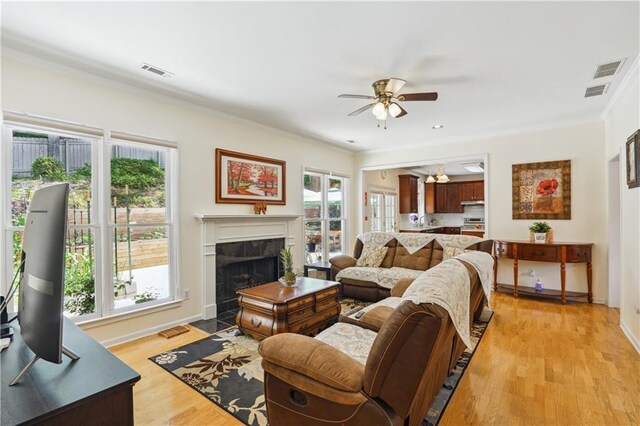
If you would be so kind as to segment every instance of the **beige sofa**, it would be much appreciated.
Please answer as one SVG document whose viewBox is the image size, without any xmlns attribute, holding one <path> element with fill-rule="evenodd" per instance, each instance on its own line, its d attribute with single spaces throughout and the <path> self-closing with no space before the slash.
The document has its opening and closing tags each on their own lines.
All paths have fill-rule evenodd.
<svg viewBox="0 0 640 426">
<path fill-rule="evenodd" d="M 395 307 L 379 306 L 369 310 L 361 318 L 345 317 L 315 338 L 288 333 L 272 336 L 261 342 L 259 350 L 263 360 L 266 405 L 271 425 L 420 425 L 434 398 L 465 347 L 457 333 L 447 311 L 441 307 L 430 303 L 416 304 L 408 300 L 402 300 Z M 479 315 L 485 303 L 484 294 L 476 270 L 464 262 L 471 284 L 470 312 Z M 412 280 L 407 279 L 399 282 L 391 291 L 392 296 L 401 298 Z"/>
<path fill-rule="evenodd" d="M 413 271 L 424 271 L 437 265 L 443 260 L 444 250 L 438 241 L 434 239 L 429 244 L 412 254 L 394 238 L 385 244 L 389 248 L 379 268 L 390 268 L 394 267 L 403 268 Z M 384 299 L 390 295 L 390 289 L 381 286 L 374 282 L 350 278 L 338 279 L 342 285 L 342 295 L 362 300 L 373 301 Z M 356 239 L 353 256 L 343 255 L 336 256 L 330 259 L 331 267 L 331 279 L 335 280 L 338 273 L 347 268 L 354 267 L 363 250 L 363 244 L 360 239 Z M 492 254 L 493 240 L 482 240 L 465 248 L 469 250 L 478 250 Z M 458 236 L 447 235 L 448 240 Z M 415 278 L 415 274 L 406 278 Z M 460 238 L 469 238 L 460 235 Z"/>
</svg>

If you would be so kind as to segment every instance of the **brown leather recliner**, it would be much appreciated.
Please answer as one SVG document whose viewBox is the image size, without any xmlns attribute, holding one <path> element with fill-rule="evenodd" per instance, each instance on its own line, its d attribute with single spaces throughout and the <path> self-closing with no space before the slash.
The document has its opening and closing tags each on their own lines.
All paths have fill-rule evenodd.
<svg viewBox="0 0 640 426">
<path fill-rule="evenodd" d="M 420 425 L 433 399 L 449 373 L 457 334 L 447 312 L 441 307 L 431 304 L 416 304 L 405 301 L 395 309 L 379 310 L 383 316 L 379 330 L 371 323 L 366 327 L 377 332 L 364 365 L 345 353 L 319 340 L 306 336 L 286 333 L 270 337 L 261 342 L 259 350 L 263 358 L 265 392 L 269 421 L 272 426 L 287 425 L 385 425 Z M 348 327 L 359 327 L 351 323 Z"/>
</svg>

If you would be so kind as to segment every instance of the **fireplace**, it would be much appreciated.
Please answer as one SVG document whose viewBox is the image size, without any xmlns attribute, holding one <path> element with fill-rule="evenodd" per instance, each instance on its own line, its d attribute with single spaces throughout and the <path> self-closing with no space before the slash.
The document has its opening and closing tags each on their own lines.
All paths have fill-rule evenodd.
<svg viewBox="0 0 640 426">
<path fill-rule="evenodd" d="M 235 291 L 240 288 L 277 280 L 282 274 L 278 257 L 280 248 L 287 247 L 297 254 L 296 265 L 301 269 L 302 261 L 302 248 L 296 251 L 296 241 L 302 231 L 301 215 L 295 214 L 241 215 L 222 215 L 196 214 L 195 219 L 201 224 L 202 286 L 202 319 L 216 318 L 217 314 L 237 306 Z"/>
<path fill-rule="evenodd" d="M 216 248 L 216 308 L 217 314 L 231 310 L 238 307 L 236 291 L 241 289 L 258 285 L 277 280 L 282 274 L 281 265 L 279 261 L 279 251 L 284 248 L 284 238 L 275 238 L 271 239 L 233 242 L 218 244 Z"/>
</svg>

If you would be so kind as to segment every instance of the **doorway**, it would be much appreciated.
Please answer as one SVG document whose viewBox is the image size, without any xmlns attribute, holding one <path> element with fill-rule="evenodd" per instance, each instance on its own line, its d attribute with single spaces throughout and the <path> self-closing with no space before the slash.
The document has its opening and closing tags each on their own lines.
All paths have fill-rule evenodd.
<svg viewBox="0 0 640 426">
<path fill-rule="evenodd" d="M 620 187 L 621 183 L 620 156 L 619 154 L 609 160 L 608 165 L 608 251 L 608 286 L 607 305 L 610 307 L 620 308 L 620 213 Z"/>
</svg>

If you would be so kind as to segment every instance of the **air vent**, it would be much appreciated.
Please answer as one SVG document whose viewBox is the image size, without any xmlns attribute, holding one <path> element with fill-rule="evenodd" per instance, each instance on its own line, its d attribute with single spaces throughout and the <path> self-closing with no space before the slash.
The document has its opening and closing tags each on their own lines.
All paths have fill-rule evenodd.
<svg viewBox="0 0 640 426">
<path fill-rule="evenodd" d="M 170 77 L 174 75 L 175 74 L 152 65 L 145 63 L 141 64 L 141 69 L 155 74 L 161 76 L 166 77 Z"/>
<path fill-rule="evenodd" d="M 593 78 L 596 79 L 600 78 L 614 75 L 621 67 L 624 62 L 624 58 L 619 60 L 613 61 L 609 63 L 599 65 L 597 68 Z"/>
<path fill-rule="evenodd" d="M 599 96 L 607 92 L 606 91 L 608 86 L 608 82 L 607 84 L 590 87 L 587 88 L 585 94 L 585 98 L 596 96 Z"/>
</svg>

